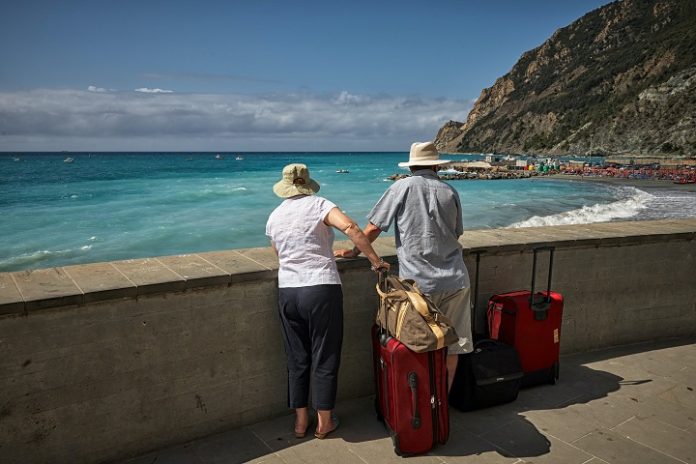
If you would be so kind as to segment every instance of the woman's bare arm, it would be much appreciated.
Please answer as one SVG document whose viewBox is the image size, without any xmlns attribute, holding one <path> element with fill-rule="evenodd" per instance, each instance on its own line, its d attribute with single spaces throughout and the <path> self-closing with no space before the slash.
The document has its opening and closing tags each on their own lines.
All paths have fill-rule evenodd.
<svg viewBox="0 0 696 464">
<path fill-rule="evenodd" d="M 328 225 L 336 228 L 344 233 L 354 243 L 358 250 L 366 256 L 372 265 L 373 269 L 389 269 L 389 264 L 384 262 L 377 254 L 371 245 L 371 242 L 356 223 L 339 209 L 336 207 L 330 210 L 324 221 Z"/>
</svg>

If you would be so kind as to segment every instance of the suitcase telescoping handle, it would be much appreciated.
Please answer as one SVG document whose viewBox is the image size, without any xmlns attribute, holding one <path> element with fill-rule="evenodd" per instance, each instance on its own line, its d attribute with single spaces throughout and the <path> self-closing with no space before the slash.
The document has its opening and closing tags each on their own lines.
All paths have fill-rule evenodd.
<svg viewBox="0 0 696 464">
<path fill-rule="evenodd" d="M 530 297 L 530 307 L 534 312 L 535 320 L 545 320 L 548 316 L 548 310 L 550 305 L 551 299 L 550 293 L 552 276 L 553 262 L 553 258 L 555 247 L 551 246 L 541 246 L 533 248 L 533 261 Z M 535 280 L 536 274 L 537 254 L 541 251 L 549 251 L 549 262 L 547 288 L 546 297 L 540 300 L 535 299 Z"/>
<path fill-rule="evenodd" d="M 485 250 L 480 250 L 473 252 L 476 256 L 476 270 L 475 275 L 474 290 L 473 301 L 471 310 L 472 314 L 472 324 L 473 332 L 476 332 L 477 328 L 476 322 L 477 320 L 477 302 L 479 290 L 479 275 L 481 254 L 485 253 Z"/>
<path fill-rule="evenodd" d="M 381 311 L 385 316 L 385 320 L 378 324 L 379 326 L 378 338 L 381 345 L 385 347 L 390 337 L 386 329 L 386 311 Z M 381 269 L 378 274 L 378 285 L 382 292 L 387 292 L 387 280 L 389 273 L 389 271 L 385 269 Z M 380 306 L 384 302 L 380 301 Z"/>
<path fill-rule="evenodd" d="M 386 284 L 389 271 L 385 269 L 380 269 L 378 275 L 378 283 L 380 288 L 383 292 L 387 292 Z"/>
</svg>

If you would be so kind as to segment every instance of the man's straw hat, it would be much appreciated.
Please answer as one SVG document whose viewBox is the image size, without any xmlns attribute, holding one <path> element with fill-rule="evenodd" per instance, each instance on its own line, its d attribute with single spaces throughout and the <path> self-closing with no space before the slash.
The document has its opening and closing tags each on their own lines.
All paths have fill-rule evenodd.
<svg viewBox="0 0 696 464">
<path fill-rule="evenodd" d="M 433 142 L 416 142 L 411 145 L 410 153 L 408 162 L 402 162 L 398 164 L 399 167 L 422 166 L 430 166 L 441 165 L 451 163 L 451 160 L 443 160 L 439 159 L 439 154 Z"/>
<path fill-rule="evenodd" d="M 282 173 L 282 179 L 274 185 L 273 190 L 276 195 L 282 198 L 287 198 L 301 194 L 308 195 L 312 195 L 316 193 L 320 190 L 319 184 L 310 178 L 309 171 L 306 165 L 295 163 L 284 167 Z"/>
</svg>

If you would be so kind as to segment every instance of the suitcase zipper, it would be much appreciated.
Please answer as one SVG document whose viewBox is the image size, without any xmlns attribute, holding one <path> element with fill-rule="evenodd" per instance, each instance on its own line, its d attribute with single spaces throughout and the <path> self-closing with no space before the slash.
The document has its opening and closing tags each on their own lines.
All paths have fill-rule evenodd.
<svg viewBox="0 0 696 464">
<path fill-rule="evenodd" d="M 437 386 L 435 368 L 435 357 L 434 352 L 428 352 L 428 358 L 430 377 L 430 387 L 431 397 L 430 397 L 432 421 L 433 437 L 433 447 L 438 441 L 439 418 L 437 404 Z"/>
<path fill-rule="evenodd" d="M 384 359 L 380 357 L 380 366 L 382 373 L 382 391 L 383 389 L 382 396 L 383 400 L 382 402 L 384 410 L 383 415 L 387 421 L 390 417 L 389 414 L 389 404 L 388 400 L 389 400 L 387 380 L 388 380 L 387 375 L 387 371 L 385 367 Z"/>
</svg>

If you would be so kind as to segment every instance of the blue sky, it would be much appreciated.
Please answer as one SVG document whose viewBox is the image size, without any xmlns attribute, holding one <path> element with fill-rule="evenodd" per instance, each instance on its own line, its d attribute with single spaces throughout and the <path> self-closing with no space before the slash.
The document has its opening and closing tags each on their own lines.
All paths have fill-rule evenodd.
<svg viewBox="0 0 696 464">
<path fill-rule="evenodd" d="M 230 151 L 273 150 L 406 150 L 412 141 L 433 139 L 439 127 L 449 119 L 464 120 L 476 97 L 513 66 L 522 53 L 539 45 L 558 29 L 607 2 L 599 0 L 542 1 L 529 0 L 333 1 L 123 1 L 61 1 L 3 0 L 0 9 L 0 151 L 41 150 L 195 150 Z"/>
</svg>

